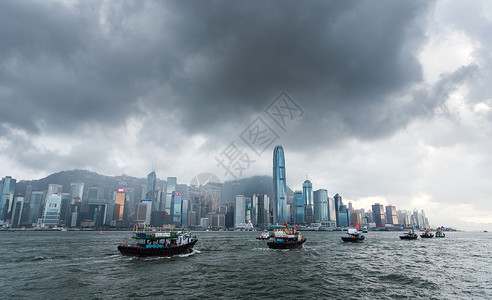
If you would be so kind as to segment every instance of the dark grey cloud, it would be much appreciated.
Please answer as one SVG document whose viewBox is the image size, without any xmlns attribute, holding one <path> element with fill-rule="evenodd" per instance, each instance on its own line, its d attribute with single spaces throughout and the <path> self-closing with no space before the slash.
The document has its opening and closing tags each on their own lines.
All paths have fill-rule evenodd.
<svg viewBox="0 0 492 300">
<path fill-rule="evenodd" d="M 97 2 L 82 2 L 69 7 L 57 3 L 2 1 L 1 5 L 0 34 L 5 42 L 0 47 L 2 69 L 0 73 L 3 105 L 15 103 L 15 110 L 1 112 L 1 120 L 34 132 L 41 126 L 57 131 L 74 130 L 88 122 L 108 126 L 119 126 L 128 116 L 141 113 L 141 104 L 150 111 L 160 110 L 170 113 L 180 113 L 179 126 L 189 133 L 207 133 L 238 119 L 248 120 L 252 114 L 259 112 L 278 92 L 285 90 L 292 94 L 307 113 L 311 126 L 323 126 L 315 121 L 337 117 L 348 134 L 371 139 L 387 135 L 408 122 L 397 117 L 401 112 L 397 107 L 393 110 L 380 110 L 381 106 L 391 103 L 391 97 L 422 81 L 421 68 L 415 55 L 426 38 L 422 28 L 432 3 L 428 1 L 382 1 L 374 2 L 352 1 L 309 1 L 197 2 L 193 3 L 124 1 L 107 5 Z"/>
</svg>

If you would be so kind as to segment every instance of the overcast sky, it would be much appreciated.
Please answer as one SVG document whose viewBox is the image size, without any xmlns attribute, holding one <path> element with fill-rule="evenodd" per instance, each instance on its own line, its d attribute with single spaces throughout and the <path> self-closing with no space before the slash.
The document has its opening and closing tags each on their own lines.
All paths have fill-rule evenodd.
<svg viewBox="0 0 492 300">
<path fill-rule="evenodd" d="M 158 177 L 177 176 L 179 183 L 189 183 L 196 174 L 211 172 L 223 181 L 256 175 L 271 175 L 274 145 L 282 145 L 285 151 L 287 183 L 292 189 L 300 189 L 307 174 L 315 189 L 326 188 L 331 196 L 338 193 L 357 208 L 368 208 L 375 202 L 396 205 L 398 209 L 423 209 L 433 225 L 451 226 L 466 230 L 492 229 L 492 3 L 487 1 L 133 1 L 0 1 L 0 177 L 11 175 L 18 179 L 38 179 L 62 170 L 86 169 L 106 175 L 128 175 L 145 177 L 154 167 Z"/>
</svg>

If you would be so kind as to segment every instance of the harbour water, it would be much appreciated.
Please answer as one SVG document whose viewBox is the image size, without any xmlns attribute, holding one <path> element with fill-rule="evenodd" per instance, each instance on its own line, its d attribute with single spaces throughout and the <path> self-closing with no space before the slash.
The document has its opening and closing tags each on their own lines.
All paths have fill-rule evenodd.
<svg viewBox="0 0 492 300">
<path fill-rule="evenodd" d="M 364 243 L 358 244 L 343 243 L 340 238 L 345 232 L 303 232 L 307 240 L 302 250 L 292 251 L 269 250 L 265 242 L 255 239 L 261 232 L 195 232 L 199 239 L 193 254 L 168 258 L 133 258 L 121 256 L 117 250 L 117 244 L 131 242 L 130 232 L 105 232 L 100 236 L 98 231 L 48 232 L 17 231 L 13 232 L 0 232 L 1 244 L 0 261 L 1 271 L 0 282 L 2 299 L 111 299 L 115 298 L 214 299 L 220 298 L 229 299 L 388 299 L 413 298 L 436 299 L 492 299 L 492 233 L 447 232 L 444 239 L 420 239 L 413 241 L 402 241 L 398 237 L 402 232 L 368 232 Z"/>
</svg>

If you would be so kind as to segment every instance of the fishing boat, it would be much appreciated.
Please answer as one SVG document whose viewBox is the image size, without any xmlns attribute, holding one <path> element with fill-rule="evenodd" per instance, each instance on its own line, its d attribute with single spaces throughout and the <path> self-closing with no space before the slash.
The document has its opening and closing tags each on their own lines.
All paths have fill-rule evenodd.
<svg viewBox="0 0 492 300">
<path fill-rule="evenodd" d="M 123 256 L 148 257 L 167 257 L 171 256 L 191 253 L 195 244 L 196 244 L 198 240 L 196 236 L 192 236 L 189 232 L 174 231 L 162 232 L 158 232 L 155 230 L 145 232 L 145 229 L 139 232 L 137 227 L 132 238 L 136 240 L 133 244 L 118 245 L 118 249 Z"/>
<path fill-rule="evenodd" d="M 271 236 L 269 232 L 267 231 L 269 230 L 264 230 L 260 235 L 260 236 L 255 239 L 262 240 L 267 240 L 271 238 Z"/>
<path fill-rule="evenodd" d="M 420 235 L 422 239 L 423 238 L 433 238 L 434 236 L 434 234 L 429 231 L 431 230 L 426 229 L 424 233 Z"/>
<path fill-rule="evenodd" d="M 273 241 L 267 242 L 268 247 L 272 249 L 302 249 L 303 244 L 306 240 L 301 233 L 292 228 L 288 229 L 274 231 Z"/>
<path fill-rule="evenodd" d="M 358 229 L 350 228 L 347 233 L 348 236 L 343 236 L 341 237 L 344 242 L 361 243 L 365 238 L 366 237 L 356 230 Z"/>
<path fill-rule="evenodd" d="M 435 237 L 438 238 L 443 238 L 445 237 L 445 233 L 443 231 L 441 227 L 438 227 L 436 231 Z"/>
<path fill-rule="evenodd" d="M 401 236 L 400 237 L 399 235 L 400 239 L 405 240 L 414 240 L 418 238 L 418 235 L 414 233 L 414 230 L 412 229 L 406 232 Z"/>
</svg>

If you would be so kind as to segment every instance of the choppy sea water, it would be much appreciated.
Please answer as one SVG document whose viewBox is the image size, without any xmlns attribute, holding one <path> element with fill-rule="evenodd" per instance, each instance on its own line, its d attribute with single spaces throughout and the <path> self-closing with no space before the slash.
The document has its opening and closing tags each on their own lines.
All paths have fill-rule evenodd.
<svg viewBox="0 0 492 300">
<path fill-rule="evenodd" d="M 368 232 L 364 243 L 358 244 L 343 243 L 340 238 L 344 232 L 303 232 L 307 240 L 302 250 L 286 251 L 268 249 L 265 241 L 255 240 L 260 232 L 195 232 L 199 239 L 192 254 L 167 258 L 133 258 L 121 256 L 117 249 L 117 244 L 130 242 L 130 232 L 105 232 L 101 235 L 97 232 L 18 232 L 0 232 L 0 294 L 1 299 L 93 299 L 134 298 L 227 299 L 391 299 L 412 298 L 435 299 L 492 299 L 492 233 L 447 232 L 444 239 L 420 239 L 413 241 L 402 241 L 398 237 L 402 232 Z"/>
</svg>

